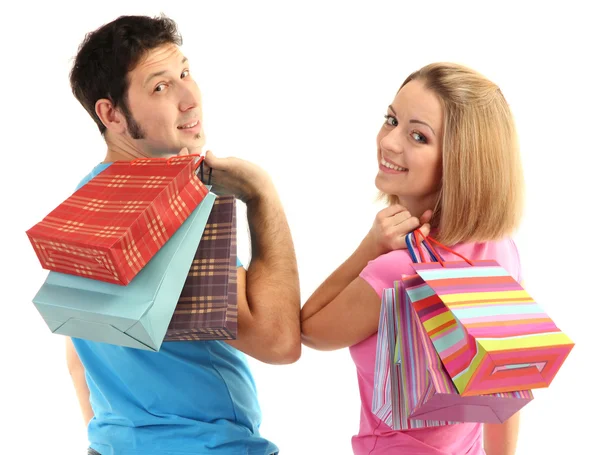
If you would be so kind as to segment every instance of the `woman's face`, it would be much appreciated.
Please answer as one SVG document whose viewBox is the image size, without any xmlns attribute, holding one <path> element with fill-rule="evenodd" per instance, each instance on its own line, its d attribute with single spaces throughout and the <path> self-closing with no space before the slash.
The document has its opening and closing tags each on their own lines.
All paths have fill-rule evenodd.
<svg viewBox="0 0 600 455">
<path fill-rule="evenodd" d="M 378 189 L 384 193 L 397 196 L 401 204 L 406 207 L 416 216 L 421 215 L 412 211 L 422 211 L 433 208 L 440 188 L 442 172 L 443 114 L 442 105 L 435 93 L 425 87 L 422 81 L 414 80 L 406 84 L 397 94 L 393 102 L 388 108 L 386 119 L 377 136 L 377 157 L 379 164 L 379 170 L 375 182 Z"/>
</svg>

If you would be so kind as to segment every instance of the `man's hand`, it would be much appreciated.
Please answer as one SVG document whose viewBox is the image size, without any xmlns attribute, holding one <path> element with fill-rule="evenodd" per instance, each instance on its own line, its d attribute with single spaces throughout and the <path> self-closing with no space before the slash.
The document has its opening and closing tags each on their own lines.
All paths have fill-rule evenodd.
<svg viewBox="0 0 600 455">
<path fill-rule="evenodd" d="M 211 191 L 218 195 L 228 194 L 232 194 L 243 202 L 246 203 L 270 191 L 273 186 L 272 182 L 268 174 L 263 169 L 256 165 L 247 161 L 235 157 L 217 158 L 211 151 L 207 151 L 204 164 L 204 184 L 208 183 L 207 173 L 212 169 L 212 174 L 210 180 L 212 187 Z"/>
<path fill-rule="evenodd" d="M 395 204 L 383 209 L 377 214 L 371 229 L 367 235 L 370 239 L 370 243 L 375 249 L 376 257 L 393 250 L 402 249 L 407 248 L 405 238 L 407 234 L 419 228 L 425 237 L 429 235 L 430 229 L 429 222 L 433 214 L 432 210 L 428 210 L 423 213 L 420 218 L 414 216 L 404 207 L 398 204 Z"/>
</svg>

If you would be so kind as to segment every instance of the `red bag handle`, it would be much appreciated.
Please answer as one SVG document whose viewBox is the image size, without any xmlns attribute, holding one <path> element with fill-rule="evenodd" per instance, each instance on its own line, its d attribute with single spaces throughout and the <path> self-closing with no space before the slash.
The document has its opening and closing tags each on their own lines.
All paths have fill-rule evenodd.
<svg viewBox="0 0 600 455">
<path fill-rule="evenodd" d="M 418 251 L 421 259 L 423 262 L 427 262 L 425 258 L 427 257 L 423 252 L 421 248 L 421 243 L 418 238 L 420 234 L 424 241 L 425 238 L 421 231 L 417 230 L 414 233 L 415 244 Z M 434 257 L 437 262 L 443 263 L 443 259 L 436 250 L 436 249 L 432 247 L 428 241 L 427 245 L 427 249 Z"/>
<path fill-rule="evenodd" d="M 165 161 L 167 165 L 172 165 L 174 160 L 181 160 L 190 157 L 199 157 L 198 161 L 195 163 L 194 170 L 197 170 L 200 165 L 204 160 L 205 157 L 199 154 L 190 154 L 188 155 L 183 155 L 181 156 L 177 155 L 167 158 L 138 158 L 130 161 L 130 165 L 133 165 L 138 162 Z"/>
<path fill-rule="evenodd" d="M 424 257 L 421 250 L 419 245 L 418 236 L 421 236 L 423 242 L 428 245 L 438 261 L 443 267 L 445 267 L 444 262 L 439 256 L 431 243 L 433 243 L 439 247 L 459 257 L 465 261 L 472 266 L 476 265 L 472 261 L 466 258 L 457 252 L 451 249 L 430 237 L 425 237 L 423 233 L 418 229 L 414 231 L 415 233 L 415 238 L 417 246 L 421 255 L 421 257 Z"/>
</svg>

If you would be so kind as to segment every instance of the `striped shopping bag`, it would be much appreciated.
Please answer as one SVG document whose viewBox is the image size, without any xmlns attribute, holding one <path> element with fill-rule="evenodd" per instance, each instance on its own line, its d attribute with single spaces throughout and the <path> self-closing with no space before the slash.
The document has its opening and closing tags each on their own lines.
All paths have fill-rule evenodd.
<svg viewBox="0 0 600 455">
<path fill-rule="evenodd" d="M 424 247 L 435 261 L 413 264 L 416 274 L 424 281 L 418 292 L 410 297 L 419 318 L 459 392 L 464 396 L 505 392 L 548 387 L 574 346 L 570 338 L 562 332 L 534 299 L 494 260 L 471 261 L 430 238 L 424 238 L 421 246 L 414 235 L 423 235 L 418 231 L 407 236 L 407 243 L 416 263 L 415 249 L 421 253 Z M 434 245 L 451 252 L 465 261 L 445 262 Z"/>
<path fill-rule="evenodd" d="M 434 420 L 457 422 L 503 423 L 533 399 L 532 390 L 525 390 L 465 396 L 461 396 L 441 361 L 415 310 L 415 303 L 423 293 L 423 288 L 427 286 L 418 275 L 408 275 L 395 283 L 395 293 L 399 298 L 396 348 L 398 352 L 401 382 L 403 414 L 408 415 L 411 419 Z"/>
<path fill-rule="evenodd" d="M 465 422 L 502 423 L 532 400 L 533 396 L 530 390 L 473 396 L 460 396 L 417 316 L 408 295 L 424 284 L 418 275 L 403 277 L 394 283 L 394 288 L 384 290 L 378 331 L 372 412 L 394 430 L 401 430 L 442 426 Z M 394 351 L 399 357 L 399 362 L 394 361 Z"/>
<path fill-rule="evenodd" d="M 397 324 L 405 322 L 404 318 L 399 318 L 397 301 L 396 297 L 400 291 L 397 286 L 383 290 L 377 339 L 376 358 L 372 407 L 372 412 L 387 425 L 395 430 L 403 430 L 447 425 L 451 423 L 428 418 L 425 414 L 420 419 L 411 419 L 411 413 L 421 397 L 425 400 L 428 390 L 426 382 L 427 378 L 427 365 L 421 362 L 416 363 L 416 368 L 411 368 L 412 375 L 402 375 L 401 366 L 394 362 L 394 353 L 398 331 L 403 329 Z"/>
</svg>

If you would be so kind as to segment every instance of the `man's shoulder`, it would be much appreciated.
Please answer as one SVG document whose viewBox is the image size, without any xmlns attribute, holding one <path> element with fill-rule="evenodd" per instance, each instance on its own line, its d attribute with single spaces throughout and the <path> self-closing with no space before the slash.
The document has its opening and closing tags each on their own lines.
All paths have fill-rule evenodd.
<svg viewBox="0 0 600 455">
<path fill-rule="evenodd" d="M 76 190 L 80 189 L 80 188 L 91 180 L 96 176 L 109 167 L 111 163 L 99 163 L 80 181 L 76 188 Z"/>
</svg>

